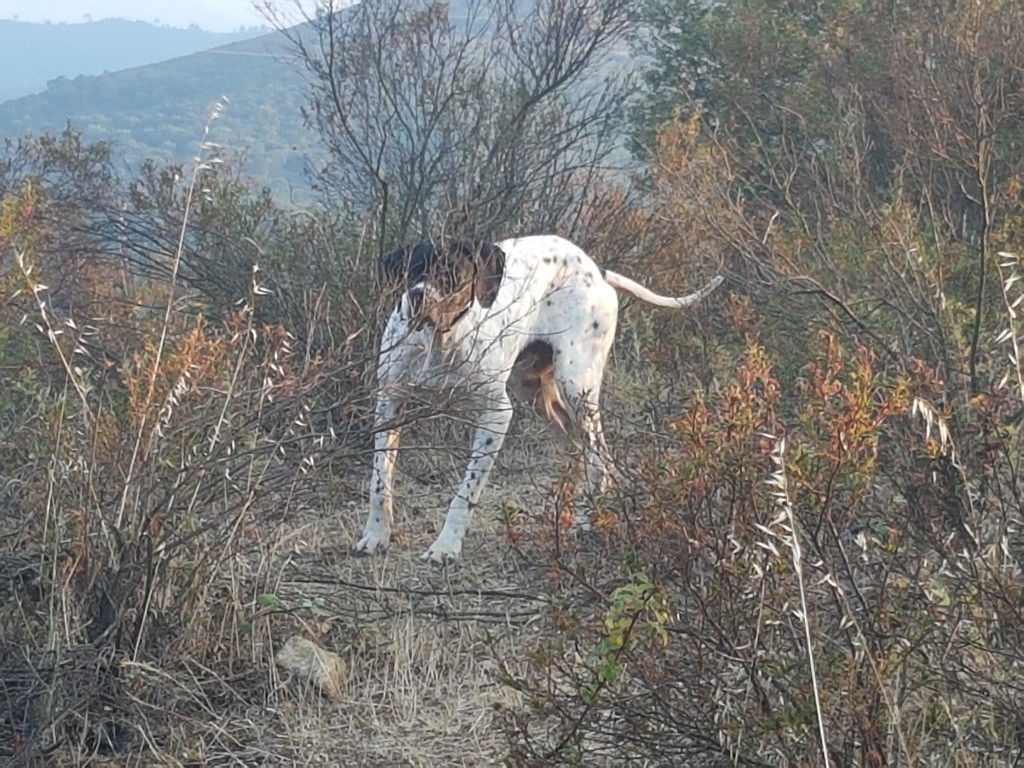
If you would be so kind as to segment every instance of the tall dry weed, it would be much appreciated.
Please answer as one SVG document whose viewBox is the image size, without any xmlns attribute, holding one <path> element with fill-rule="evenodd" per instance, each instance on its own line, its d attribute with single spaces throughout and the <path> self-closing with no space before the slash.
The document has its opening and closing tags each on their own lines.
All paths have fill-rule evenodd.
<svg viewBox="0 0 1024 768">
<path fill-rule="evenodd" d="M 0 682 L 6 715 L 0 727 L 16 761 L 82 764 L 100 755 L 117 756 L 144 744 L 156 758 L 175 725 L 151 716 L 156 710 L 182 718 L 202 716 L 201 699 L 268 653 L 267 623 L 254 622 L 261 585 L 281 568 L 274 558 L 290 514 L 310 502 L 307 478 L 331 450 L 323 424 L 313 424 L 317 395 L 329 375 L 352 376 L 347 368 L 297 345 L 290 331 L 260 319 L 260 306 L 271 293 L 257 264 L 252 265 L 248 287 L 229 312 L 211 312 L 177 277 L 189 235 L 191 206 L 216 162 L 215 147 L 205 139 L 190 178 L 181 183 L 185 212 L 165 280 L 118 272 L 125 268 L 95 256 L 82 271 L 94 279 L 75 283 L 76 301 L 53 301 L 51 263 L 37 256 L 38 210 L 50 202 L 47 185 L 30 181 L 4 200 L 0 228 L 5 293 L 3 353 L 7 386 L 2 398 L 4 500 L 0 626 Z M 182 669 L 189 669 L 199 688 L 183 700 L 174 682 Z"/>
</svg>

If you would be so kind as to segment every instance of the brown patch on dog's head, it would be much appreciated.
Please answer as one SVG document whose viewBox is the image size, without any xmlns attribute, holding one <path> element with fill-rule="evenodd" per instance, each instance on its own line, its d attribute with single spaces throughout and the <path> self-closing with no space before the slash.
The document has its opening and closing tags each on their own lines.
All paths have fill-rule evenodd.
<svg viewBox="0 0 1024 768">
<path fill-rule="evenodd" d="M 410 302 L 416 315 L 442 332 L 450 330 L 470 308 L 475 298 L 483 307 L 493 306 L 504 274 L 505 254 L 496 246 L 463 239 L 450 239 L 437 242 L 425 239 L 409 249 L 403 249 L 390 255 L 384 263 L 385 273 L 404 276 Z"/>
<path fill-rule="evenodd" d="M 469 309 L 473 300 L 477 267 L 471 243 L 460 240 L 445 241 L 435 251 L 436 257 L 428 270 L 423 287 L 422 312 L 429 322 L 440 331 L 448 331 Z"/>
</svg>

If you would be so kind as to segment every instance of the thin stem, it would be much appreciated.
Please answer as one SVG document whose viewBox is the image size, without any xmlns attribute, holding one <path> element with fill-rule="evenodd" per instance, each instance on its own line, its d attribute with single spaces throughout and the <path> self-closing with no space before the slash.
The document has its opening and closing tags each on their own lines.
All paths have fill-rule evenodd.
<svg viewBox="0 0 1024 768">
<path fill-rule="evenodd" d="M 785 437 L 779 437 L 772 455 L 772 459 L 778 468 L 768 482 L 776 488 L 775 499 L 782 512 L 775 522 L 784 522 L 788 528 L 792 560 L 799 588 L 801 607 L 801 614 L 815 704 L 816 717 L 824 766 L 829 766 L 828 748 L 813 649 L 802 566 L 802 552 L 798 536 L 792 503 L 788 491 L 788 481 L 784 464 Z"/>
</svg>

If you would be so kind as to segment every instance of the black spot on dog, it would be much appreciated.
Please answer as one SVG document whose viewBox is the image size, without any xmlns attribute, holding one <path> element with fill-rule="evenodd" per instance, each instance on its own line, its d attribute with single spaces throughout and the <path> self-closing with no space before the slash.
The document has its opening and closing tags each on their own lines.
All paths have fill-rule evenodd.
<svg viewBox="0 0 1024 768">
<path fill-rule="evenodd" d="M 592 328 L 596 331 L 600 330 L 600 325 L 598 321 L 594 320 L 592 324 Z"/>
</svg>

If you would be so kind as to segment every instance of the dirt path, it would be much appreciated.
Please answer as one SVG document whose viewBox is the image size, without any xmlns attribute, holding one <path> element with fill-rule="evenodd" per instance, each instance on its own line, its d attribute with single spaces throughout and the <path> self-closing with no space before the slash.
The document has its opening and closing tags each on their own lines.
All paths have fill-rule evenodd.
<svg viewBox="0 0 1024 768">
<path fill-rule="evenodd" d="M 365 519 L 365 468 L 351 468 L 332 482 L 341 491 L 331 496 L 325 509 L 303 515 L 285 543 L 271 590 L 283 606 L 300 607 L 297 619 L 276 619 L 267 641 L 281 645 L 289 632 L 300 633 L 341 654 L 352 668 L 340 702 L 328 701 L 276 677 L 267 697 L 269 708 L 275 710 L 274 724 L 263 730 L 263 748 L 274 754 L 292 753 L 312 765 L 491 765 L 500 763 L 507 751 L 497 709 L 515 703 L 513 692 L 497 683 L 498 659 L 515 659 L 543 604 L 525 590 L 500 517 L 504 504 L 539 511 L 546 503 L 545 487 L 557 476 L 560 453 L 556 444 L 529 435 L 512 437 L 483 496 L 458 568 L 442 570 L 425 565 L 418 558 L 439 531 L 462 461 L 416 445 L 413 439 L 400 459 L 401 474 L 397 487 L 396 520 L 399 532 L 386 556 L 357 558 L 350 554 Z"/>
</svg>

